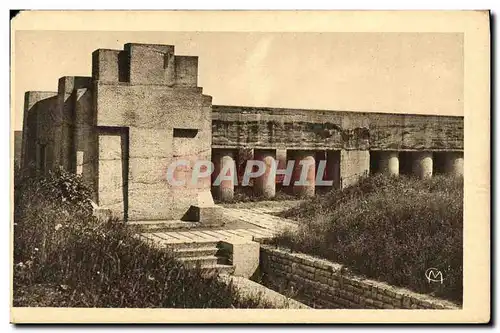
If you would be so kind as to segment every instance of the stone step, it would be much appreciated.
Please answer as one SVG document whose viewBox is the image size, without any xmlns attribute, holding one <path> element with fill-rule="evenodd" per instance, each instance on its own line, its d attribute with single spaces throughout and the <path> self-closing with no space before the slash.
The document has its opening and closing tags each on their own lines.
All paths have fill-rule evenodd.
<svg viewBox="0 0 500 333">
<path fill-rule="evenodd" d="M 175 257 L 180 259 L 181 258 L 200 257 L 215 256 L 219 250 L 217 247 L 198 247 L 196 248 L 187 248 L 175 249 L 173 252 Z"/>
<path fill-rule="evenodd" d="M 185 257 L 175 258 L 181 261 L 186 267 L 190 268 L 194 268 L 198 267 L 203 268 L 207 268 L 215 266 L 221 261 L 224 259 L 213 255 L 210 256 L 203 256 L 189 257 Z"/>
<path fill-rule="evenodd" d="M 173 220 L 169 221 L 136 221 L 126 222 L 126 226 L 131 229 L 135 232 L 141 233 L 146 232 L 157 232 L 180 231 L 186 231 L 199 229 L 201 227 L 210 229 L 213 228 L 221 227 L 221 223 L 208 223 L 192 222 L 177 220 Z"/>
<path fill-rule="evenodd" d="M 190 250 L 201 249 L 212 248 L 217 249 L 219 241 L 193 242 L 195 241 L 192 242 L 183 242 L 169 243 L 165 244 L 165 247 L 175 252 L 176 251 L 185 250 L 192 249 Z"/>
</svg>

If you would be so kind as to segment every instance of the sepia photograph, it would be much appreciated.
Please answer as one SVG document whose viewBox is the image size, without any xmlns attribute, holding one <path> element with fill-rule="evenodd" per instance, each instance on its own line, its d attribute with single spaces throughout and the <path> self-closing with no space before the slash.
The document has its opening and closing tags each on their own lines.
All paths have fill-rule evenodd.
<svg viewBox="0 0 500 333">
<path fill-rule="evenodd" d="M 489 12 L 365 12 L 261 12 L 55 12 L 23 12 L 12 22 L 11 87 L 12 220 L 11 225 L 11 321 L 15 323 L 50 322 L 147 322 L 152 323 L 233 322 L 487 322 L 489 318 L 489 99 Z M 80 25 L 76 15 L 83 21 L 93 19 L 103 24 L 91 30 Z M 62 31 L 50 22 L 72 21 L 76 27 Z M 60 310 L 84 312 L 65 318 Z M 133 14 L 137 24 L 123 28 Z M 364 26 L 367 16 L 378 24 Z M 422 26 L 422 17 L 429 17 L 429 26 Z M 444 20 L 450 24 L 444 31 L 439 23 Z"/>
</svg>

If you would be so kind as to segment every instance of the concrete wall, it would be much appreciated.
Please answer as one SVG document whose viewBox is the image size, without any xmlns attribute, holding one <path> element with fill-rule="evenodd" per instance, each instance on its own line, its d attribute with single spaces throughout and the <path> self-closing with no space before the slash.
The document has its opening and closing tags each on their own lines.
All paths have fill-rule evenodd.
<svg viewBox="0 0 500 333">
<path fill-rule="evenodd" d="M 126 129 L 122 128 L 99 128 L 97 135 L 98 140 L 97 165 L 97 202 L 101 208 L 111 210 L 113 216 L 122 219 L 127 219 L 128 207 L 128 200 L 127 177 L 128 172 L 127 163 L 127 149 L 128 133 Z"/>
<path fill-rule="evenodd" d="M 300 253 L 295 253 L 265 245 L 261 245 L 261 253 L 260 268 L 264 285 L 314 308 L 383 309 L 458 309 L 458 306 L 448 301 L 420 294 L 401 288 L 394 287 L 387 284 L 367 279 L 354 275 L 341 265 Z"/>
<path fill-rule="evenodd" d="M 175 56 L 175 74 L 176 78 L 175 82 L 177 86 L 186 86 L 197 87 L 198 62 L 198 57 L 190 56 Z"/>
<path fill-rule="evenodd" d="M 173 74 L 175 70 L 174 57 L 174 46 L 170 45 L 146 44 L 129 43 L 124 45 L 124 49 L 128 55 L 129 63 L 129 82 L 134 85 L 141 84 L 149 85 L 154 84 L 162 85 L 167 84 L 172 84 L 174 79 Z"/>
<path fill-rule="evenodd" d="M 379 150 L 463 150 L 463 117 L 412 115 L 332 111 L 318 110 L 286 109 L 255 107 L 223 106 L 213 105 L 213 146 L 221 148 L 236 148 L 240 147 L 259 148 L 318 149 Z"/>
<path fill-rule="evenodd" d="M 117 216 L 132 220 L 181 219 L 191 205 L 213 206 L 213 201 L 210 191 L 210 179 L 202 179 L 196 184 L 175 187 L 168 183 L 166 172 L 170 163 L 181 159 L 191 161 L 191 166 L 176 169 L 175 176 L 190 182 L 194 161 L 211 159 L 211 97 L 202 94 L 202 88 L 197 87 L 198 57 L 175 56 L 173 45 L 139 44 L 125 44 L 124 50 L 96 50 L 92 55 L 92 77 L 62 77 L 58 83 L 58 92 L 26 92 L 22 153 L 23 165 L 38 164 L 42 154 L 46 170 L 61 166 L 80 175 L 94 189 L 94 200 L 105 208 L 112 208 Z M 183 136 L 186 131 L 195 135 Z"/>
<path fill-rule="evenodd" d="M 21 160 L 22 142 L 22 131 L 14 131 L 13 139 L 13 143 L 14 167 L 16 168 L 20 168 L 21 164 Z"/>
<path fill-rule="evenodd" d="M 128 82 L 129 80 L 130 72 L 129 57 L 127 52 L 123 50 L 118 50 L 98 49 L 92 53 L 92 76 L 94 80 L 98 80 L 102 82 Z"/>
<path fill-rule="evenodd" d="M 202 95 L 200 89 L 173 89 L 162 86 L 127 86 L 96 84 L 97 108 L 97 126 L 108 127 L 127 127 L 129 131 L 128 161 L 129 165 L 128 178 L 129 220 L 181 218 L 190 205 L 197 203 L 198 188 L 176 187 L 168 183 L 166 176 L 167 167 L 176 160 L 185 159 L 192 161 L 199 159 L 210 159 L 211 149 L 210 104 Z M 174 128 L 197 129 L 196 138 L 173 138 Z M 101 194 L 105 189 L 103 183 L 108 181 L 103 175 L 99 181 Z M 204 188 L 209 192 L 209 184 Z M 100 198 L 99 204 L 104 204 Z M 106 167 L 101 164 L 100 169 Z"/>
<path fill-rule="evenodd" d="M 25 118 L 23 124 L 23 142 L 22 153 L 23 168 L 30 164 L 35 165 L 37 169 L 47 171 L 61 166 L 70 171 L 74 172 L 83 173 L 89 186 L 95 187 L 94 176 L 95 170 L 87 167 L 84 172 L 81 164 L 77 167 L 77 163 L 84 164 L 82 158 L 86 160 L 95 160 L 95 156 L 91 157 L 90 153 L 95 152 L 95 143 L 92 147 L 94 113 L 92 95 L 89 90 L 91 81 L 89 77 L 61 77 L 58 84 L 58 92 L 27 92 L 25 98 Z"/>
<path fill-rule="evenodd" d="M 96 127 L 94 126 L 95 118 L 95 113 L 92 92 L 91 88 L 77 88 L 75 92 L 74 103 L 74 118 L 73 143 L 74 169 L 75 173 L 82 176 L 85 183 L 90 186 L 93 192 L 93 200 L 97 202 L 97 180 L 98 148 Z"/>
<path fill-rule="evenodd" d="M 53 121 L 53 127 L 52 129 L 56 152 L 54 160 L 55 165 L 60 165 L 66 169 L 75 172 L 76 170 L 76 156 L 74 146 L 75 116 L 76 90 L 80 88 L 90 88 L 91 84 L 91 77 L 78 77 L 66 76 L 59 79 L 58 88 L 58 107 L 57 112 Z"/>
<path fill-rule="evenodd" d="M 370 154 L 368 150 L 356 150 L 350 151 L 346 150 L 342 150 L 340 160 L 340 181 L 341 189 L 352 185 L 356 183 L 363 177 L 368 176 L 370 168 Z"/>
<path fill-rule="evenodd" d="M 211 160 L 211 97 L 202 94 L 202 88 L 197 87 L 197 57 L 181 57 L 173 55 L 173 46 L 161 45 L 126 44 L 125 49 L 128 56 L 130 78 L 128 83 L 121 83 L 116 73 L 119 66 L 119 58 L 116 54 L 108 56 L 102 55 L 98 51 L 94 52 L 94 60 L 100 62 L 92 67 L 99 76 L 105 75 L 105 80 L 96 79 L 93 91 L 96 104 L 96 126 L 100 129 L 127 131 L 126 138 L 121 134 L 117 137 L 105 132 L 99 135 L 99 206 L 113 208 L 119 216 L 123 209 L 128 210 L 128 220 L 146 220 L 181 219 L 191 205 L 211 205 L 213 201 L 210 191 L 210 180 L 205 179 L 194 185 L 190 184 L 192 168 L 196 160 Z M 186 180 L 187 184 L 183 186 L 175 186 L 167 181 L 167 167 L 178 160 L 188 160 L 191 166 L 177 168 L 173 178 L 177 180 Z M 124 193 L 120 192 L 119 188 L 125 188 Z M 114 69 L 107 70 L 108 65 Z M 194 135 L 183 135 L 190 132 Z M 117 165 L 121 159 L 122 165 Z"/>
<path fill-rule="evenodd" d="M 22 168 L 27 169 L 26 172 L 31 174 L 43 164 L 49 169 L 55 165 L 54 162 L 58 157 L 58 152 L 52 130 L 58 114 L 58 100 L 56 92 L 46 92 L 30 91 L 25 93 L 24 117 L 23 122 L 23 140 L 21 154 Z M 40 161 L 40 149 L 42 145 L 44 150 L 44 161 Z"/>
</svg>

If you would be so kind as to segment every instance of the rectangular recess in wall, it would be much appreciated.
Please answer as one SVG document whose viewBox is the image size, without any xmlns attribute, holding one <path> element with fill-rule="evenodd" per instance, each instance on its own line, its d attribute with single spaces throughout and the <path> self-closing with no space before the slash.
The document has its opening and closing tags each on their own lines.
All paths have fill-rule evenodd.
<svg viewBox="0 0 500 333">
<path fill-rule="evenodd" d="M 188 138 L 195 138 L 198 133 L 198 129 L 179 128 L 174 128 L 173 133 L 173 137 Z"/>
<path fill-rule="evenodd" d="M 128 220 L 128 202 L 129 158 L 129 127 L 98 126 L 97 130 L 98 134 L 98 177 L 97 182 L 98 204 L 106 208 L 110 208 L 119 214 L 123 213 L 123 222 Z"/>
</svg>

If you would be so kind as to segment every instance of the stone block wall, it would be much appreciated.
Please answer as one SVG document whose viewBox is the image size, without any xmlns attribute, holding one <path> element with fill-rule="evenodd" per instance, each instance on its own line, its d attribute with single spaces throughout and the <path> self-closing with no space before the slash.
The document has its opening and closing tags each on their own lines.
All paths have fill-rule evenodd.
<svg viewBox="0 0 500 333">
<path fill-rule="evenodd" d="M 268 245 L 261 245 L 260 271 L 263 276 L 263 284 L 270 288 L 293 298 L 312 307 L 332 309 L 337 308 L 360 309 L 459 309 L 458 306 L 448 301 L 416 293 L 402 288 L 398 288 L 376 281 L 362 278 L 351 273 L 342 265 L 300 253 L 292 253 L 284 249 L 278 249 Z"/>
</svg>

